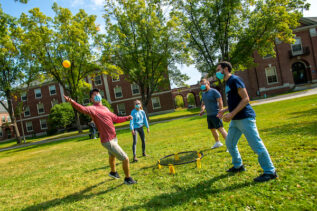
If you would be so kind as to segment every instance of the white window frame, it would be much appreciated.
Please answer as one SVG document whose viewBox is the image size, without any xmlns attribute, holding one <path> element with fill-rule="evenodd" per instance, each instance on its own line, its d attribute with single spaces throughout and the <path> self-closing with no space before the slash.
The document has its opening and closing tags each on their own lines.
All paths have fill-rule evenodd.
<svg viewBox="0 0 317 211">
<path fill-rule="evenodd" d="M 41 88 L 37 88 L 39 89 L 34 89 L 35 97 L 35 99 L 41 99 L 42 98 Z M 36 90 L 39 90 L 41 95 L 40 97 L 37 97 L 36 94 Z"/>
<path fill-rule="evenodd" d="M 125 104 L 123 103 L 119 103 L 121 104 L 117 104 L 117 107 L 118 115 L 126 115 L 126 111 Z M 124 112 L 121 112 L 119 109 L 119 105 L 123 105 L 124 107 Z"/>
<path fill-rule="evenodd" d="M 53 105 L 59 104 L 58 100 L 54 99 L 51 101 L 51 104 L 52 108 L 55 106 Z M 56 104 L 53 103 L 56 102 Z"/>
<path fill-rule="evenodd" d="M 298 55 L 302 55 L 303 54 L 303 50 L 302 41 L 300 37 L 295 37 L 296 40 L 294 44 L 291 44 L 291 49 L 293 57 L 294 56 Z M 301 46 L 301 50 L 294 51 L 293 48 L 295 46 L 296 46 L 299 45 Z M 300 43 L 296 43 L 298 44 L 295 43 L 299 40 Z"/>
<path fill-rule="evenodd" d="M 26 122 L 25 123 L 27 133 L 28 132 L 33 132 L 34 130 L 32 121 L 28 121 Z M 29 130 L 28 127 L 28 123 L 31 123 L 32 129 L 33 130 Z"/>
<path fill-rule="evenodd" d="M 10 123 L 11 123 L 11 119 L 10 116 L 7 116 L 7 122 Z"/>
<path fill-rule="evenodd" d="M 28 106 L 26 106 L 24 111 L 24 117 L 28 117 L 31 116 L 30 107 Z M 25 113 L 26 112 L 28 111 L 29 113 L 27 116 Z"/>
<path fill-rule="evenodd" d="M 21 94 L 21 101 L 26 102 L 27 100 L 27 94 L 28 93 L 24 92 L 22 93 Z M 24 97 L 25 99 L 26 100 L 23 99 Z"/>
<path fill-rule="evenodd" d="M 47 123 L 46 119 L 40 119 L 40 124 L 41 130 L 44 130 L 48 129 L 47 124 Z M 42 126 L 42 121 L 45 121 L 46 127 L 44 129 Z"/>
<path fill-rule="evenodd" d="M 140 87 L 136 84 L 131 84 L 131 89 L 132 95 L 140 95 Z M 133 86 L 137 86 L 138 88 L 138 93 L 133 93 L 133 89 L 134 91 Z"/>
<path fill-rule="evenodd" d="M 270 85 L 278 83 L 278 77 L 277 73 L 276 68 L 275 66 L 273 66 L 265 68 L 265 72 L 266 76 L 267 84 Z M 275 75 L 276 77 L 276 81 L 274 82 L 269 82 L 268 77 L 274 76 Z M 268 75 L 268 71 L 271 71 L 269 70 L 274 70 L 275 74 L 274 75 Z"/>
<path fill-rule="evenodd" d="M 309 30 L 311 38 L 312 37 L 313 37 L 317 36 L 317 32 L 316 28 L 310 28 Z"/>
<path fill-rule="evenodd" d="M 113 76 L 112 78 L 112 82 L 116 82 L 120 81 L 120 76 L 116 77 Z"/>
<path fill-rule="evenodd" d="M 55 85 L 51 85 L 50 84 L 49 89 L 50 96 L 56 95 L 57 93 L 56 86 Z M 56 92 L 52 94 L 51 91 L 53 91 L 53 90 Z M 51 87 L 54 87 L 54 89 L 52 90 Z"/>
<path fill-rule="evenodd" d="M 43 103 L 38 103 L 37 105 L 37 109 L 39 116 L 41 114 L 45 114 L 45 110 L 44 105 Z M 43 106 L 43 112 L 40 113 L 39 109 L 39 105 L 42 104 Z"/>
<path fill-rule="evenodd" d="M 6 123 L 6 117 L 4 116 L 2 116 L 1 122 L 4 123 Z"/>
<path fill-rule="evenodd" d="M 105 99 L 105 94 L 103 90 L 100 90 L 99 92 L 101 96 L 101 97 Z"/>
<path fill-rule="evenodd" d="M 114 86 L 114 91 L 115 99 L 123 98 L 122 87 L 120 86 L 116 86 L 115 88 Z M 116 93 L 116 89 L 119 88 L 121 89 L 121 96 L 119 97 L 117 97 Z"/>
<path fill-rule="evenodd" d="M 1 126 L 0 129 L 0 137 L 3 137 L 3 131 Z"/>
<path fill-rule="evenodd" d="M 94 82 L 95 86 L 99 86 L 102 85 L 102 79 L 101 75 L 99 75 L 95 77 L 94 78 Z M 100 83 L 97 83 L 97 81 L 100 81 Z M 101 78 L 99 79 L 97 79 L 97 77 Z"/>
<path fill-rule="evenodd" d="M 160 98 L 158 97 L 152 97 L 151 100 L 152 104 L 152 108 L 155 110 L 156 109 L 160 109 L 161 107 Z M 159 107 L 154 107 L 153 99 L 158 99 Z"/>
</svg>

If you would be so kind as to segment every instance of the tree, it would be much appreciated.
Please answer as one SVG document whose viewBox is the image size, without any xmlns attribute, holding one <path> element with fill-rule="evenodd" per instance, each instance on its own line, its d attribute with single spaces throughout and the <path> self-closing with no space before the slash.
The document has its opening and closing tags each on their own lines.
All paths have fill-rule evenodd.
<svg viewBox="0 0 317 211">
<path fill-rule="evenodd" d="M 19 1 L 18 2 L 26 4 L 27 2 L 28 4 L 28 0 L 14 0 L 15 2 Z"/>
<path fill-rule="evenodd" d="M 176 108 L 183 108 L 184 106 L 184 101 L 182 96 L 181 95 L 177 95 L 175 98 L 175 102 Z"/>
<path fill-rule="evenodd" d="M 162 8 L 162 1 L 158 0 L 122 0 L 116 1 L 112 0 L 108 0 L 105 7 L 105 13 L 104 17 L 106 21 L 107 39 L 108 43 L 104 46 L 103 59 L 120 68 L 127 78 L 129 82 L 137 84 L 140 88 L 143 107 L 147 114 L 147 106 L 154 92 L 169 87 L 169 78 L 177 85 L 184 84 L 182 83 L 189 78 L 185 75 L 180 73 L 175 64 L 178 62 L 189 62 L 189 57 L 188 50 L 180 35 L 178 28 L 180 23 L 177 18 L 173 16 L 168 19 L 164 15 Z"/>
<path fill-rule="evenodd" d="M 24 32 L 15 18 L 4 13 L 0 6 L 0 68 L 1 72 L 0 83 L 0 97 L 2 106 L 6 109 L 10 116 L 17 140 L 17 144 L 21 143 L 21 139 L 20 134 L 18 129 L 13 107 L 13 98 L 16 98 L 16 95 L 19 91 L 19 87 L 27 85 L 32 81 L 39 76 L 38 72 L 39 66 L 35 63 L 31 53 L 25 46 L 21 39 L 24 35 Z M 7 105 L 2 101 L 3 100 L 7 100 Z"/>
<path fill-rule="evenodd" d="M 211 75 L 215 75 L 215 65 L 222 60 L 226 60 L 231 62 L 235 70 L 243 70 L 255 64 L 252 55 L 256 50 L 262 57 L 268 54 L 275 55 L 274 47 L 276 38 L 284 42 L 289 43 L 294 42 L 292 30 L 299 25 L 298 21 L 302 14 L 302 9 L 308 9 L 309 5 L 304 0 L 210 0 L 174 0 L 172 14 L 177 16 L 182 22 L 182 29 L 191 49 L 195 60 L 197 69 L 202 72 L 206 72 Z"/>
<path fill-rule="evenodd" d="M 99 32 L 99 26 L 95 24 L 96 16 L 88 15 L 84 10 L 80 10 L 75 16 L 68 9 L 60 7 L 55 2 L 52 8 L 55 13 L 55 17 L 51 18 L 42 13 L 37 7 L 29 11 L 29 15 L 22 14 L 20 18 L 22 25 L 26 32 L 24 42 L 34 54 L 38 62 L 47 76 L 52 78 L 58 82 L 64 89 L 68 95 L 76 101 L 81 101 L 83 90 L 87 89 L 91 86 L 84 81 L 87 76 L 93 77 L 97 74 L 108 73 L 111 67 L 107 68 L 106 64 L 102 64 L 98 63 L 99 56 L 98 49 L 103 41 L 103 37 Z M 78 112 L 74 109 L 77 126 L 80 133 L 82 132 Z M 62 66 L 62 62 L 67 59 L 71 62 L 71 66 L 68 70 Z"/>
<path fill-rule="evenodd" d="M 65 129 L 73 123 L 74 119 L 75 116 L 74 111 L 70 103 L 60 103 L 62 104 L 57 104 L 52 108 L 48 119 L 49 125 L 59 129 Z"/>
</svg>

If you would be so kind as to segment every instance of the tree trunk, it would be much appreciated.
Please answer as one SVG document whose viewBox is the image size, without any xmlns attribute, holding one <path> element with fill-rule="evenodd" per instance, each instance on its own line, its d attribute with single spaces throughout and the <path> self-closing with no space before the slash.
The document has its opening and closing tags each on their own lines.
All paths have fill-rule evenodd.
<svg viewBox="0 0 317 211">
<path fill-rule="evenodd" d="M 21 112 L 20 114 L 19 117 L 20 115 L 21 126 L 22 134 L 24 142 L 25 144 L 26 142 L 24 130 L 22 118 Z"/>
<path fill-rule="evenodd" d="M 74 108 L 75 117 L 77 128 L 79 133 L 82 133 L 83 132 L 81 127 L 80 120 L 80 116 L 77 110 L 75 109 Z"/>
<path fill-rule="evenodd" d="M 220 83 L 221 91 L 222 98 L 223 102 L 223 107 L 224 107 L 228 105 L 227 101 L 227 97 L 225 91 L 225 87 L 226 85 L 225 81 L 222 83 Z"/>
<path fill-rule="evenodd" d="M 9 90 L 7 93 L 6 91 L 6 96 L 8 103 L 8 112 L 10 116 L 12 122 L 12 126 L 13 125 L 16 137 L 17 144 L 21 144 L 22 143 L 19 131 L 16 120 L 14 113 L 13 105 L 12 104 L 11 93 Z"/>
</svg>

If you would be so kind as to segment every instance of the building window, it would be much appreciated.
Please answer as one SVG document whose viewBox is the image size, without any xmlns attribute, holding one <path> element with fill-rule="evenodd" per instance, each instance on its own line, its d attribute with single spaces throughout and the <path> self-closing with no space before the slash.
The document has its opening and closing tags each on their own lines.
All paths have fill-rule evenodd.
<svg viewBox="0 0 317 211">
<path fill-rule="evenodd" d="M 97 75 L 94 79 L 94 83 L 96 86 L 101 85 L 102 85 L 102 80 L 100 74 L 98 77 Z"/>
<path fill-rule="evenodd" d="M 112 82 L 115 82 L 120 81 L 120 77 L 118 76 L 113 76 L 112 78 Z"/>
<path fill-rule="evenodd" d="M 123 96 L 122 92 L 122 88 L 119 86 L 118 86 L 114 88 L 115 98 L 122 98 Z"/>
<path fill-rule="evenodd" d="M 45 129 L 47 129 L 47 123 L 46 119 L 41 119 L 40 121 L 40 125 L 42 130 Z"/>
<path fill-rule="evenodd" d="M 51 101 L 52 108 L 53 107 L 57 104 L 59 104 L 58 100 L 54 99 Z"/>
<path fill-rule="evenodd" d="M 26 128 L 27 132 L 32 132 L 33 130 L 33 126 L 31 120 L 30 122 L 26 122 Z"/>
<path fill-rule="evenodd" d="M 1 126 L 0 129 L 0 137 L 3 137 L 3 131 Z"/>
<path fill-rule="evenodd" d="M 267 81 L 268 85 L 269 84 L 277 83 L 278 82 L 277 77 L 276 68 L 272 66 L 273 67 L 269 67 L 265 69 Z"/>
<path fill-rule="evenodd" d="M 21 101 L 27 101 L 27 97 L 26 92 L 23 92 L 21 95 Z"/>
<path fill-rule="evenodd" d="M 273 57 L 272 54 L 267 54 L 267 55 L 262 58 L 264 59 L 268 59 Z"/>
<path fill-rule="evenodd" d="M 316 28 L 310 28 L 309 30 L 310 32 L 310 36 L 313 37 L 317 36 L 317 33 Z"/>
<path fill-rule="evenodd" d="M 11 123 L 11 119 L 10 116 L 7 116 L 7 122 L 10 123 Z"/>
<path fill-rule="evenodd" d="M 301 39 L 300 37 L 296 37 L 295 40 L 296 40 L 294 44 L 291 44 L 292 54 L 294 56 L 303 54 L 303 51 Z"/>
<path fill-rule="evenodd" d="M 34 90 L 35 94 L 35 98 L 37 99 L 42 98 L 41 89 L 36 89 Z"/>
<path fill-rule="evenodd" d="M 122 115 L 120 116 L 126 115 L 125 105 L 123 102 L 122 104 L 118 104 L 117 106 L 118 110 L 118 115 Z"/>
<path fill-rule="evenodd" d="M 24 113 L 24 117 L 26 117 L 30 116 L 30 109 L 28 105 L 25 109 Z"/>
<path fill-rule="evenodd" d="M 2 123 L 5 123 L 6 121 L 6 120 L 5 116 L 2 116 Z"/>
<path fill-rule="evenodd" d="M 150 100 L 152 100 L 152 105 L 153 109 L 157 109 L 161 108 L 160 100 L 159 97 L 154 97 Z"/>
<path fill-rule="evenodd" d="M 42 114 L 45 113 L 44 107 L 43 103 L 39 103 L 38 105 L 37 103 L 38 114 Z"/>
<path fill-rule="evenodd" d="M 91 101 L 87 98 L 86 97 L 83 101 L 83 105 L 88 105 L 90 102 Z"/>
<path fill-rule="evenodd" d="M 55 95 L 56 93 L 56 89 L 55 85 L 51 85 L 50 87 L 49 85 L 49 89 L 50 95 Z"/>
<path fill-rule="evenodd" d="M 104 91 L 100 90 L 100 92 L 99 92 L 102 98 L 106 98 L 105 97 Z"/>
<path fill-rule="evenodd" d="M 136 95 L 140 94 L 140 90 L 138 85 L 136 84 L 131 84 L 132 94 L 132 95 Z"/>
</svg>

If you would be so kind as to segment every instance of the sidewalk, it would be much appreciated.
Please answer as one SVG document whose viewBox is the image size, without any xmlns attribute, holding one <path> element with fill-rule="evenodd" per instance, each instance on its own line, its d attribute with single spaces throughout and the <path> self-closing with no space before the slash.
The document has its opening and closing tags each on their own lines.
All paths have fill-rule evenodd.
<svg viewBox="0 0 317 211">
<path fill-rule="evenodd" d="M 268 103 L 286 100 L 302 97 L 317 94 L 317 88 L 313 88 L 315 89 L 310 89 L 305 91 L 283 95 L 278 96 L 266 99 L 264 99 L 258 100 L 253 103 L 252 102 L 252 106 L 255 106 Z M 80 134 L 78 135 L 71 136 L 69 137 L 56 139 L 46 140 L 30 143 L 23 145 L 16 146 L 0 149 L 0 152 L 5 151 L 12 150 L 10 149 L 15 149 L 36 145 L 53 142 L 61 140 L 64 140 L 81 137 L 88 136 L 88 134 Z M 152 125 L 159 123 L 163 123 L 181 119 L 189 118 L 195 116 L 199 116 L 199 114 L 192 114 L 194 115 L 184 116 L 166 120 L 158 121 L 149 124 Z M 129 129 L 129 126 L 126 127 L 116 128 L 116 131 L 125 130 L 125 129 Z"/>
</svg>

